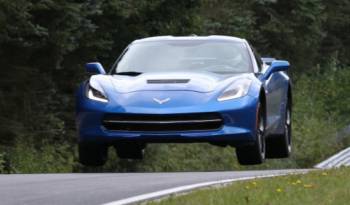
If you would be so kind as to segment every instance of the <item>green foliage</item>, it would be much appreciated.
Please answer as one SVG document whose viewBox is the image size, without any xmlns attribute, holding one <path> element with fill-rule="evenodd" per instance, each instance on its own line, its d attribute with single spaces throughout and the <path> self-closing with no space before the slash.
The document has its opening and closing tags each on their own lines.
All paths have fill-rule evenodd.
<svg viewBox="0 0 350 205">
<path fill-rule="evenodd" d="M 66 144 L 52 144 L 44 143 L 39 147 L 35 147 L 36 142 L 24 141 L 18 142 L 11 152 L 11 155 L 9 160 L 9 164 L 11 172 L 22 173 L 47 173 L 68 172 L 72 172 L 72 166 L 74 163 L 74 153 L 72 153 L 70 145 Z"/>
<path fill-rule="evenodd" d="M 2 153 L 0 153 L 0 173 L 4 173 L 5 171 L 5 165 L 4 154 Z"/>
<path fill-rule="evenodd" d="M 119 160 L 111 148 L 110 153 L 111 158 L 105 167 L 97 169 L 79 169 L 85 171 L 116 171 L 120 172 L 133 171 L 191 171 L 195 170 L 200 171 L 225 170 L 262 169 L 301 168 L 311 167 L 317 163 L 322 161 L 339 150 L 350 145 L 346 136 L 337 136 L 336 133 L 342 128 L 350 123 L 348 116 L 349 108 L 347 104 L 350 96 L 349 87 L 350 69 L 335 69 L 333 67 L 327 71 L 311 73 L 300 75 L 295 81 L 293 88 L 293 155 L 288 159 L 281 159 L 267 160 L 265 164 L 256 166 L 247 167 L 238 165 L 235 156 L 233 148 L 228 147 L 224 148 L 220 147 L 216 147 L 208 144 L 163 144 L 149 145 L 146 150 L 144 161 Z"/>
<path fill-rule="evenodd" d="M 76 169 L 72 157 L 75 153 L 76 135 L 74 120 L 74 91 L 78 83 L 86 77 L 82 69 L 85 62 L 101 59 L 107 64 L 111 64 L 128 43 L 136 38 L 159 34 L 173 34 L 184 35 L 197 29 L 194 16 L 199 1 L 121 1 L 113 0 L 95 1 L 61 0 L 57 1 L 49 0 L 44 1 L 0 0 L 0 63 L 5 70 L 0 77 L 0 153 L 4 152 L 7 157 L 5 161 L 6 166 L 0 171 L 17 172 L 29 172 L 64 171 Z"/>
<path fill-rule="evenodd" d="M 253 39 L 260 48 L 262 53 L 280 58 L 288 56 L 289 61 L 293 62 L 293 69 L 297 69 L 299 71 L 312 69 L 315 65 L 320 43 L 323 37 L 321 26 L 324 19 L 324 6 L 320 0 L 298 0 L 296 1 L 277 1 L 273 2 L 256 4 L 255 11 L 257 15 L 262 16 L 258 20 L 256 25 L 260 33 L 260 42 Z"/>
<path fill-rule="evenodd" d="M 206 144 L 199 144 L 179 145 L 175 144 L 153 145 L 147 147 L 145 160 L 136 162 L 130 161 L 119 161 L 114 157 L 104 169 L 110 171 L 184 171 L 199 170 L 203 171 L 214 170 L 266 169 L 265 168 L 275 169 L 284 168 L 300 168 L 311 167 L 337 151 L 349 145 L 348 141 L 336 137 L 337 131 L 350 123 L 348 118 L 349 106 L 345 105 L 350 96 L 348 81 L 346 79 L 350 78 L 350 69 L 329 69 L 328 71 L 321 73 L 304 74 L 297 78 L 293 90 L 293 155 L 288 159 L 272 160 L 268 160 L 262 165 L 249 167 L 239 166 L 234 155 L 234 149 L 229 147 L 225 148 L 216 147 Z M 344 99 L 344 102 L 338 99 Z"/>
<path fill-rule="evenodd" d="M 145 160 L 137 163 L 134 171 L 185 171 L 196 170 L 200 171 L 215 170 L 230 170 L 234 169 L 237 164 L 233 155 L 234 151 L 232 148 L 225 148 L 217 147 L 207 144 L 165 144 L 161 145 L 150 145 L 146 150 L 145 156 Z M 119 167 L 123 166 L 117 165 L 115 170 L 119 170 L 118 166 Z"/>
<path fill-rule="evenodd" d="M 221 34 L 231 35 L 248 38 L 262 55 L 270 55 L 291 61 L 295 83 L 295 108 L 294 112 L 295 156 L 290 160 L 274 160 L 261 167 L 295 167 L 309 166 L 343 146 L 345 142 L 337 140 L 331 135 L 342 125 L 349 123 L 349 73 L 348 69 L 350 48 L 349 31 L 349 2 L 345 0 L 328 1 L 322 0 L 233 0 L 155 0 L 123 1 L 115 0 L 89 1 L 71 0 L 0 0 L 0 60 L 3 70 L 0 76 L 0 172 L 46 172 L 89 171 L 76 164 L 76 133 L 74 121 L 74 91 L 79 83 L 88 76 L 84 75 L 83 64 L 89 61 L 102 61 L 108 68 L 127 45 L 136 38 L 158 35 Z M 111 150 L 112 159 L 104 168 L 95 171 L 117 170 L 121 171 L 136 170 L 140 171 L 201 170 L 212 170 L 243 169 L 235 162 L 233 148 L 219 148 L 203 144 L 187 145 L 170 145 L 151 145 L 146 152 L 146 159 L 142 162 L 119 160 Z"/>
<path fill-rule="evenodd" d="M 350 58 L 349 60 L 350 52 L 350 37 L 348 34 L 350 31 L 350 1 L 346 0 L 336 0 L 330 1 L 324 0 L 325 10 L 327 17 L 325 22 L 323 26 L 326 32 L 325 38 L 323 39 L 321 51 L 321 58 L 328 54 L 334 55 L 340 59 L 342 64 L 350 65 Z M 328 59 L 323 59 L 319 59 L 323 62 Z"/>
<path fill-rule="evenodd" d="M 350 76 L 350 69 L 336 69 L 332 68 L 322 73 L 316 72 L 301 75 L 295 81 L 293 89 L 293 155 L 288 160 L 269 160 L 263 167 L 273 168 L 292 167 L 310 167 L 323 160 L 343 148 L 350 145 L 344 136 L 337 137 L 336 133 L 350 123 L 348 116 L 349 107 L 342 99 L 346 100 L 350 98 L 349 90 L 350 86 L 347 80 Z"/>
<path fill-rule="evenodd" d="M 256 35 L 259 31 L 255 29 L 256 20 L 257 20 L 253 10 L 252 9 L 252 1 L 238 0 L 233 1 L 227 0 L 204 0 L 203 6 L 201 8 L 201 14 L 203 22 L 203 26 L 202 31 L 203 35 L 214 35 L 218 34 L 236 36 L 249 39 L 254 39 Z"/>
</svg>

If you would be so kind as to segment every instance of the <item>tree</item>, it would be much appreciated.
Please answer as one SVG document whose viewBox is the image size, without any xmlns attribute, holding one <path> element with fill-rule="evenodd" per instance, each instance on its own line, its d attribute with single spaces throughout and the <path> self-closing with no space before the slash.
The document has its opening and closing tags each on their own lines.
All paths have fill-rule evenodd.
<svg viewBox="0 0 350 205">
<path fill-rule="evenodd" d="M 255 29 L 260 31 L 260 36 L 256 37 L 259 39 L 255 42 L 258 46 L 261 53 L 279 58 L 283 58 L 291 61 L 293 68 L 299 72 L 312 69 L 317 63 L 316 59 L 317 59 L 320 47 L 320 42 L 322 41 L 324 34 L 322 30 L 322 24 L 324 21 L 324 6 L 320 0 L 282 0 L 278 1 L 264 0 L 255 2 L 254 10 L 257 21 Z"/>
</svg>

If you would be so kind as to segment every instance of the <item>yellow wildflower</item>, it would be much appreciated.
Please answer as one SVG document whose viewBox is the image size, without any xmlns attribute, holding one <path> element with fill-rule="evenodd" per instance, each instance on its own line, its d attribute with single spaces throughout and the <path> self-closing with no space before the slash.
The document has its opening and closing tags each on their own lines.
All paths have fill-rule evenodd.
<svg viewBox="0 0 350 205">
<path fill-rule="evenodd" d="M 304 186 L 303 184 L 304 188 L 313 188 L 315 186 L 311 184 L 304 184 Z"/>
<path fill-rule="evenodd" d="M 277 192 L 281 193 L 282 192 L 284 191 L 280 188 L 277 188 L 276 191 Z"/>
</svg>

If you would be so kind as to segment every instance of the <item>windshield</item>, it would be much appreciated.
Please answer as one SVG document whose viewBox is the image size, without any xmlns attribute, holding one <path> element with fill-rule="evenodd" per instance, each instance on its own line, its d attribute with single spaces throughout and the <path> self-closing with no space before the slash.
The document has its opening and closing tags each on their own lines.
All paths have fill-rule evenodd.
<svg viewBox="0 0 350 205">
<path fill-rule="evenodd" d="M 251 62 L 248 51 L 244 43 L 240 42 L 224 42 L 210 41 L 188 40 L 181 41 L 167 41 L 147 42 L 132 44 L 116 64 L 114 70 L 114 74 L 133 73 L 160 72 L 186 71 L 197 72 L 205 71 L 224 74 L 235 73 L 243 73 L 252 72 Z"/>
</svg>

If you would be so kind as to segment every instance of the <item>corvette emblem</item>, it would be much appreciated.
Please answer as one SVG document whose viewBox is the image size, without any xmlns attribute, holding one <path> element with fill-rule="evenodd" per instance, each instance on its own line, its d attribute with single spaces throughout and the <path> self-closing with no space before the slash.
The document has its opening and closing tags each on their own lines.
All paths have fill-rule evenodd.
<svg viewBox="0 0 350 205">
<path fill-rule="evenodd" d="M 162 99 L 153 98 L 154 101 L 160 104 L 163 104 L 171 100 L 170 99 L 170 98 L 163 99 L 161 100 Z"/>
</svg>

